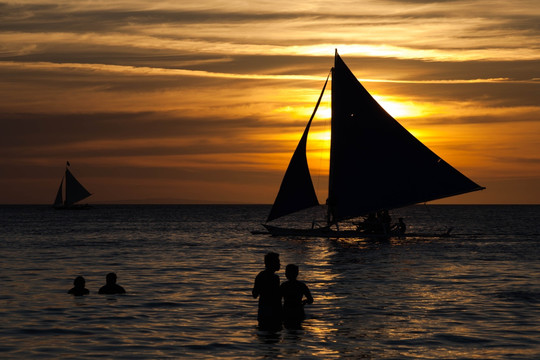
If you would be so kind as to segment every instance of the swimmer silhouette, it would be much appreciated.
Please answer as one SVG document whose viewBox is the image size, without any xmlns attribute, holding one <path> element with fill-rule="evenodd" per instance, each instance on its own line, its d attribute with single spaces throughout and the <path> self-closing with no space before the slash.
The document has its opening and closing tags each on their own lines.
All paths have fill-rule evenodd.
<svg viewBox="0 0 540 360">
<path fill-rule="evenodd" d="M 85 281 L 84 277 L 80 276 L 77 276 L 74 280 L 73 285 L 74 283 L 74 287 L 69 290 L 67 294 L 71 294 L 75 296 L 81 296 L 89 294 L 89 290 L 85 288 Z"/>
<path fill-rule="evenodd" d="M 117 278 L 116 274 L 111 272 L 106 275 L 106 284 L 100 288 L 98 293 L 101 294 L 125 294 L 126 292 L 124 288 L 116 283 Z"/>
<path fill-rule="evenodd" d="M 280 269 L 280 265 L 279 254 L 271 252 L 264 256 L 265 269 L 256 276 L 252 292 L 253 298 L 259 297 L 258 310 L 258 325 L 260 330 L 273 331 L 279 331 L 282 327 L 282 310 L 280 288 L 280 281 L 279 276 L 274 273 Z"/>
<path fill-rule="evenodd" d="M 313 298 L 308 287 L 303 282 L 296 280 L 299 272 L 298 266 L 292 264 L 286 265 L 286 277 L 289 280 L 281 284 L 280 289 L 284 300 L 283 307 L 283 320 L 285 328 L 290 329 L 297 329 L 301 328 L 301 322 L 305 319 L 304 304 L 313 304 Z M 305 296 L 305 300 L 301 299 Z"/>
</svg>

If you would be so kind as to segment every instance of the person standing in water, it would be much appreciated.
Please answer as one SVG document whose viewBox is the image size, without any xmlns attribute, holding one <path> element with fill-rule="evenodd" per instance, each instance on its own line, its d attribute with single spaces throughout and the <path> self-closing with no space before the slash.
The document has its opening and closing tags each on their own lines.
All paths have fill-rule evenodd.
<svg viewBox="0 0 540 360">
<path fill-rule="evenodd" d="M 121 286 L 117 284 L 116 285 L 117 278 L 116 274 L 111 272 L 107 274 L 106 279 L 106 284 L 100 288 L 98 293 L 101 294 L 124 294 L 126 293 L 125 289 Z"/>
<path fill-rule="evenodd" d="M 280 269 L 280 263 L 279 254 L 271 252 L 264 256 L 265 269 L 256 276 L 252 293 L 253 298 L 259 297 L 258 310 L 258 325 L 260 330 L 275 331 L 281 330 L 282 326 L 282 310 L 280 288 L 280 281 L 279 276 L 274 273 Z"/>
<path fill-rule="evenodd" d="M 313 298 L 309 289 L 303 282 L 296 280 L 299 272 L 298 266 L 292 264 L 286 265 L 286 277 L 289 280 L 280 285 L 280 290 L 284 300 L 283 307 L 283 321 L 286 329 L 297 329 L 301 328 L 301 322 L 305 319 L 304 304 L 313 304 Z"/>
<path fill-rule="evenodd" d="M 84 277 L 80 276 L 77 276 L 74 280 L 73 285 L 74 283 L 74 287 L 69 290 L 68 289 L 68 294 L 71 294 L 75 296 L 80 296 L 87 295 L 89 294 L 89 290 L 85 288 L 85 281 Z"/>
</svg>

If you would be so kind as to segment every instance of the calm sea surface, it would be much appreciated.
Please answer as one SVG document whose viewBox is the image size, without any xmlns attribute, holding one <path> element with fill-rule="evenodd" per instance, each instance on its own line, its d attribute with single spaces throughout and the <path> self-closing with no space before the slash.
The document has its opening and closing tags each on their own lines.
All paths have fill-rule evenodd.
<svg viewBox="0 0 540 360">
<path fill-rule="evenodd" d="M 413 232 L 431 232 L 453 227 L 452 237 L 394 239 L 387 241 L 352 239 L 298 239 L 251 235 L 250 230 L 262 230 L 260 224 L 269 212 L 269 206 L 98 206 L 86 211 L 55 211 L 45 206 L 0 206 L 0 359 L 55 358 L 92 359 L 100 357 L 119 359 L 193 358 L 200 359 L 249 359 L 272 358 L 330 359 L 334 358 L 373 359 L 540 359 L 540 206 L 414 206 L 393 213 L 394 218 L 402 216 Z M 250 296 L 254 278 L 263 267 L 263 255 L 269 251 L 280 253 L 282 268 L 278 273 L 284 281 L 284 265 L 294 263 L 300 266 L 300 277 L 311 289 L 315 302 L 306 308 L 307 317 L 302 330 L 267 333 L 258 331 L 256 325 L 257 301 Z M 118 283 L 128 291 L 126 296 L 98 295 L 97 291 L 111 270 L 118 274 Z M 77 275 L 84 275 L 90 295 L 76 298 L 66 293 Z"/>
</svg>

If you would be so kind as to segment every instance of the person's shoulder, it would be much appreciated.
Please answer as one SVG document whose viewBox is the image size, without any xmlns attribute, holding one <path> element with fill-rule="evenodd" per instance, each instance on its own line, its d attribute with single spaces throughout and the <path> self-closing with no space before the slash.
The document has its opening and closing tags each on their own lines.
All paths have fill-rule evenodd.
<svg viewBox="0 0 540 360">
<path fill-rule="evenodd" d="M 303 282 L 298 280 L 294 280 L 289 283 L 291 284 L 290 286 L 298 289 L 301 288 L 307 288 L 307 285 Z"/>
<path fill-rule="evenodd" d="M 110 294 L 114 293 L 112 291 L 113 289 L 109 286 L 107 285 L 105 285 L 99 288 L 98 294 Z"/>
<path fill-rule="evenodd" d="M 103 286 L 99 289 L 98 294 L 122 294 L 126 293 L 125 289 L 121 286 L 117 284 L 113 285 L 115 286 L 105 285 Z"/>
<path fill-rule="evenodd" d="M 68 290 L 67 294 L 71 294 L 79 296 L 82 295 L 87 295 L 89 294 L 89 290 L 87 289 L 86 288 L 81 290 L 82 289 L 71 288 L 73 289 Z"/>
<path fill-rule="evenodd" d="M 289 280 L 288 280 L 281 283 L 280 288 L 285 291 L 291 291 L 296 288 L 296 283 Z"/>
<path fill-rule="evenodd" d="M 260 271 L 258 274 L 257 274 L 255 279 L 257 280 L 263 278 L 265 275 L 265 270 Z"/>
<path fill-rule="evenodd" d="M 267 279 L 275 277 L 280 277 L 274 272 L 270 271 L 266 269 L 261 271 L 260 271 L 257 276 L 257 278 L 263 278 Z"/>
</svg>

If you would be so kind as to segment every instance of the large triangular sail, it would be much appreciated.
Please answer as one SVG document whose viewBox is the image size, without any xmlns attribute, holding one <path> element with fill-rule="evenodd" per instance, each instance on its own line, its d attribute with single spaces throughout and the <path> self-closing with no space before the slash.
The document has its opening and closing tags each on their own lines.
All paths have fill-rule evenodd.
<svg viewBox="0 0 540 360">
<path fill-rule="evenodd" d="M 293 155 L 286 171 L 274 203 L 267 220 L 268 221 L 311 207 L 319 205 L 307 162 L 306 149 L 307 140 L 310 127 L 319 105 L 322 99 L 329 77 L 328 76 L 312 115 L 308 123 Z"/>
<path fill-rule="evenodd" d="M 69 206 L 90 196 L 91 194 L 81 183 L 74 177 L 70 171 L 66 168 L 65 176 L 66 182 L 66 192 L 65 205 Z"/>
<path fill-rule="evenodd" d="M 359 82 L 336 52 L 334 70 L 332 78 L 332 110 L 329 194 L 330 214 L 333 222 L 355 217 L 379 210 L 396 208 L 483 189 L 440 158 L 411 134 L 383 109 Z"/>
</svg>

